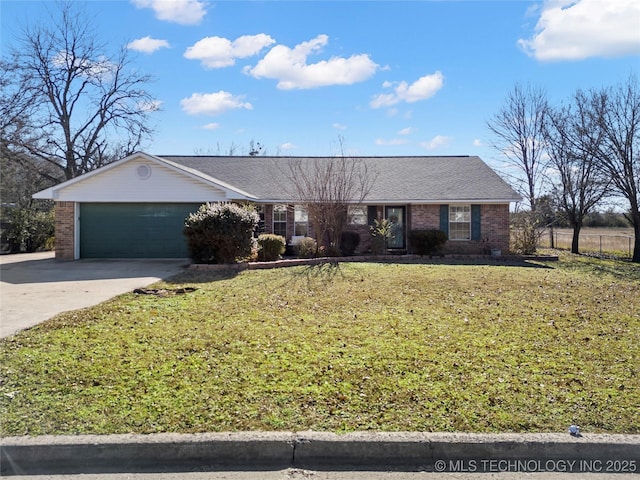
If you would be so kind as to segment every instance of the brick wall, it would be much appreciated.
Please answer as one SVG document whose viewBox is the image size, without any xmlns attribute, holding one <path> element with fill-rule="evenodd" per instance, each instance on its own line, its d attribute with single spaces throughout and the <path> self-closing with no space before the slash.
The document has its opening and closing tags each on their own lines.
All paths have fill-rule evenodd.
<svg viewBox="0 0 640 480">
<path fill-rule="evenodd" d="M 263 205 L 264 213 L 264 233 L 269 233 L 267 234 L 273 233 L 273 205 Z"/>
<path fill-rule="evenodd" d="M 481 241 L 448 241 L 445 249 L 445 253 L 466 253 L 471 254 L 488 253 L 488 248 L 496 248 L 501 249 L 503 254 L 507 254 L 509 250 L 509 204 L 501 204 L 497 205 L 481 205 Z M 412 229 L 440 229 L 440 205 L 411 205 L 410 225 Z"/>
<path fill-rule="evenodd" d="M 440 229 L 440 205 L 412 205 L 410 211 L 410 216 L 409 220 L 411 229 Z"/>
<path fill-rule="evenodd" d="M 502 250 L 503 255 L 509 253 L 509 204 L 501 204 L 497 205 L 481 205 L 481 241 L 448 241 L 445 249 L 445 253 L 456 253 L 479 254 L 488 253 L 489 248 L 497 248 Z M 440 229 L 440 205 L 409 205 L 407 209 L 407 234 L 409 229 Z M 367 252 L 370 248 L 371 238 L 368 225 L 346 225 L 344 229 L 358 231 L 362 237 L 357 253 Z M 272 205 L 265 205 L 265 222 L 266 232 L 272 232 Z M 287 234 L 289 240 L 293 234 L 293 206 L 290 205 L 287 212 Z M 379 216 L 381 219 L 383 208 L 379 207 Z M 309 233 L 313 236 L 313 232 Z"/>
<path fill-rule="evenodd" d="M 55 207 L 55 258 L 59 260 L 74 260 L 75 226 L 75 206 L 74 202 L 56 202 Z"/>
<path fill-rule="evenodd" d="M 496 248 L 501 249 L 503 255 L 509 253 L 509 240 L 510 236 L 509 219 L 509 204 L 500 204 L 498 205 L 482 205 L 481 214 L 481 236 L 487 245 L 491 248 Z"/>
</svg>

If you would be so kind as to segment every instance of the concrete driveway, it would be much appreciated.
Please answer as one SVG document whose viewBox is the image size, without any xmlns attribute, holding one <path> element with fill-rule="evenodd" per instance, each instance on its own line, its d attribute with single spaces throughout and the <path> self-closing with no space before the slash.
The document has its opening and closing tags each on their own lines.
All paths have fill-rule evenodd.
<svg viewBox="0 0 640 480">
<path fill-rule="evenodd" d="M 144 259 L 55 261 L 53 251 L 29 254 L 7 255 L 0 256 L 0 337 L 6 337 L 24 329 L 29 328 L 62 312 L 79 309 L 95 305 L 118 295 L 172 276 L 183 270 L 190 263 L 189 259 L 165 260 L 148 260 Z"/>
</svg>

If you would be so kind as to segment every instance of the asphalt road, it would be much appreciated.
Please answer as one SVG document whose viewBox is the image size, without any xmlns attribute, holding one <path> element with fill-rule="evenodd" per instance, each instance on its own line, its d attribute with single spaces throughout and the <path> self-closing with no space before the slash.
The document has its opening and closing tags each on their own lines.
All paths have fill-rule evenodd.
<svg viewBox="0 0 640 480">
<path fill-rule="evenodd" d="M 287 470 L 260 472 L 196 472 L 129 474 L 99 474 L 16 476 L 8 477 L 14 480 L 441 480 L 588 480 L 638 480 L 639 475 L 627 474 L 573 473 L 443 473 L 407 472 L 333 472 L 292 469 Z"/>
</svg>

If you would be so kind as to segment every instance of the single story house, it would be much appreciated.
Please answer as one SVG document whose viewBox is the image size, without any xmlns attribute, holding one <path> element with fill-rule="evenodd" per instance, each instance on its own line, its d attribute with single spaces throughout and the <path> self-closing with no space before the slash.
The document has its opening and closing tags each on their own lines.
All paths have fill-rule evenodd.
<svg viewBox="0 0 640 480">
<path fill-rule="evenodd" d="M 288 241 L 309 234 L 308 216 L 291 195 L 291 162 L 305 163 L 328 161 L 333 157 L 199 156 L 156 156 L 144 153 L 136 153 L 118 161 L 35 194 L 34 198 L 55 200 L 56 259 L 105 258 L 188 258 L 183 229 L 185 218 L 203 203 L 220 201 L 251 202 L 257 206 L 265 232 L 283 235 Z M 521 197 L 477 156 L 420 157 L 356 157 L 374 174 L 370 192 L 363 201 L 349 206 L 347 230 L 359 231 L 363 240 L 361 249 L 367 249 L 370 226 L 375 218 L 393 219 L 400 228 L 390 247 L 402 252 L 407 250 L 407 233 L 413 229 L 439 228 L 448 233 L 447 250 L 475 253 L 495 247 L 507 253 L 509 246 L 509 203 L 521 201 Z"/>
</svg>

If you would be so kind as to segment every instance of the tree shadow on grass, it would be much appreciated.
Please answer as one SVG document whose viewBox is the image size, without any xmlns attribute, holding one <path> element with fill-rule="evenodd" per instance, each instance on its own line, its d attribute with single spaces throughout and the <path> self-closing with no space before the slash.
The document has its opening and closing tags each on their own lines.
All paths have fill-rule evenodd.
<svg viewBox="0 0 640 480">
<path fill-rule="evenodd" d="M 232 265 L 228 265 L 229 268 L 220 268 L 208 270 L 188 269 L 164 280 L 165 283 L 172 284 L 207 283 L 233 279 L 243 270 Z"/>
<path fill-rule="evenodd" d="M 627 261 L 594 260 L 592 257 L 586 257 L 578 256 L 578 261 L 574 261 L 569 263 L 563 263 L 563 268 L 569 271 L 600 276 L 610 276 L 617 280 L 626 281 L 636 281 L 640 282 L 640 265 Z"/>
<path fill-rule="evenodd" d="M 309 285 L 316 283 L 329 284 L 338 276 L 344 279 L 345 277 L 343 270 L 342 270 L 338 261 L 330 260 L 326 262 L 306 266 L 300 269 L 293 270 L 289 279 L 284 284 L 284 285 L 301 280 L 305 281 Z"/>
<path fill-rule="evenodd" d="M 330 283 L 338 276 L 345 277 L 341 264 L 346 263 L 360 264 L 364 263 L 386 265 L 417 265 L 482 266 L 496 266 L 523 267 L 547 269 L 554 268 L 547 262 L 533 261 L 517 257 L 496 259 L 479 257 L 460 257 L 456 258 L 436 257 L 418 257 L 385 256 L 364 258 L 352 257 L 346 259 L 338 257 L 333 257 L 325 259 L 311 259 L 309 265 L 278 265 L 274 264 L 273 268 L 292 269 L 284 285 L 301 279 L 310 284 L 317 282 L 324 283 Z M 207 283 L 235 278 L 239 273 L 246 270 L 242 264 L 233 264 L 225 266 L 221 265 L 214 269 L 188 269 L 163 281 L 172 284 L 199 283 Z M 264 265 L 259 269 L 266 269 Z"/>
<path fill-rule="evenodd" d="M 460 266 L 477 266 L 518 267 L 548 269 L 553 269 L 552 263 L 558 263 L 517 257 L 488 258 L 482 257 L 457 257 L 453 258 L 447 257 L 425 257 L 405 259 L 401 258 L 396 260 L 387 258 L 379 260 L 371 260 L 367 263 L 393 264 L 404 265 L 423 265 L 427 266 L 431 265 Z"/>
</svg>

